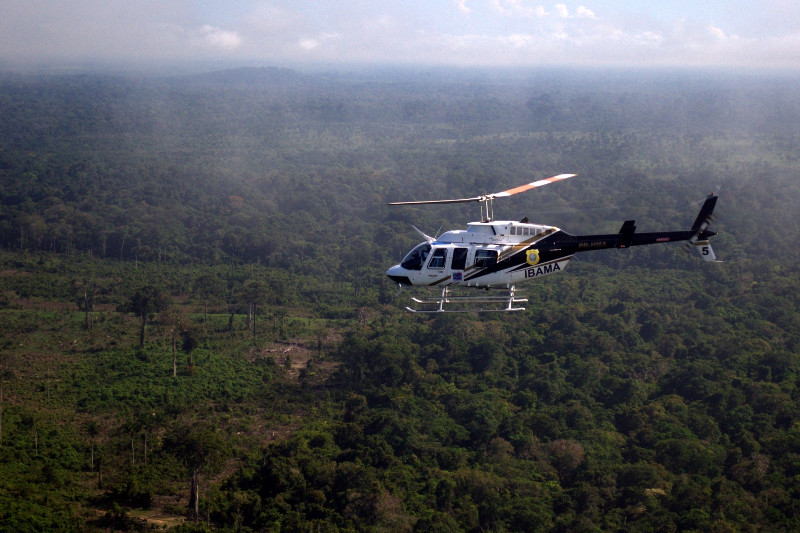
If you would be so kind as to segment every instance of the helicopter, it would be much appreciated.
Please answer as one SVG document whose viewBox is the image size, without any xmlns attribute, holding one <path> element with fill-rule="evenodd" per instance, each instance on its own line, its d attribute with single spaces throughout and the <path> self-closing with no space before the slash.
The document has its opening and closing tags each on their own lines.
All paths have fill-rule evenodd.
<svg viewBox="0 0 800 533">
<path fill-rule="evenodd" d="M 450 230 L 434 238 L 413 227 L 425 239 L 405 255 L 401 262 L 388 269 L 385 274 L 401 288 L 419 286 L 442 288 L 437 296 L 421 298 L 411 297 L 416 307 L 406 306 L 407 311 L 427 313 L 456 312 L 505 312 L 524 311 L 527 299 L 516 294 L 516 284 L 562 272 L 576 253 L 596 250 L 683 241 L 696 248 L 705 261 L 718 262 L 708 239 L 718 234 L 708 229 L 718 197 L 713 192 L 706 197 L 694 222 L 689 230 L 637 233 L 634 219 L 625 221 L 617 234 L 572 235 L 554 226 L 531 223 L 526 217 L 519 221 L 494 220 L 493 203 L 496 198 L 503 198 L 576 176 L 576 174 L 561 174 L 500 192 L 461 199 L 391 202 L 387 206 L 479 202 L 481 209 L 481 222 L 469 222 L 466 230 Z M 453 288 L 501 289 L 501 294 L 454 294 Z"/>
</svg>

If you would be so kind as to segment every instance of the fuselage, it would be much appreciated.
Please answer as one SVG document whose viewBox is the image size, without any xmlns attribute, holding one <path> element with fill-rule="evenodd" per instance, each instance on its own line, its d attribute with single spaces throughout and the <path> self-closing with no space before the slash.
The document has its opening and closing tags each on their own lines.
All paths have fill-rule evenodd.
<svg viewBox="0 0 800 533">
<path fill-rule="evenodd" d="M 714 260 L 714 255 L 706 239 L 717 234 L 706 229 L 717 197 L 711 194 L 690 230 L 642 233 L 637 233 L 634 221 L 626 221 L 618 233 L 575 236 L 562 231 L 558 227 L 510 221 L 473 222 L 464 230 L 448 231 L 436 239 L 421 243 L 411 250 L 399 264 L 392 267 L 385 273 L 399 285 L 420 286 L 444 286 L 457 285 L 473 287 L 510 287 L 516 283 L 560 272 L 565 268 L 575 253 L 610 248 L 617 248 L 682 241 L 689 241 L 698 247 L 705 260 Z"/>
<path fill-rule="evenodd" d="M 548 246 L 540 247 L 562 231 L 555 227 L 514 221 L 471 222 L 465 230 L 448 231 L 431 242 L 423 242 L 410 251 L 399 264 L 390 268 L 385 274 L 401 285 L 426 286 L 441 286 L 458 285 L 474 287 L 506 287 L 521 281 L 559 272 L 565 268 L 574 253 L 563 250 L 555 250 Z"/>
</svg>

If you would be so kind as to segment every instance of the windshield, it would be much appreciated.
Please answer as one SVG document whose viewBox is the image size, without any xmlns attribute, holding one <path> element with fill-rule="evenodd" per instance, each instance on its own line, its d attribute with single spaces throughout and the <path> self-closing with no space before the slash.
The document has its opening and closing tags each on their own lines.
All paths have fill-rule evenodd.
<svg viewBox="0 0 800 533">
<path fill-rule="evenodd" d="M 430 244 L 426 243 L 422 243 L 413 249 L 412 251 L 408 253 L 401 263 L 401 267 L 402 267 L 408 270 L 421 270 L 422 266 L 424 263 L 430 252 L 431 248 Z"/>
</svg>

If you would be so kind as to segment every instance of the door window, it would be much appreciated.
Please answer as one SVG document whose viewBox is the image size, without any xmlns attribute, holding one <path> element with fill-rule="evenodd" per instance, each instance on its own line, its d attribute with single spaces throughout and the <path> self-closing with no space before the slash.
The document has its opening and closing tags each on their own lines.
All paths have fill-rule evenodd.
<svg viewBox="0 0 800 533">
<path fill-rule="evenodd" d="M 455 248 L 453 251 L 453 255 L 451 267 L 454 270 L 463 270 L 466 268 L 466 264 L 468 249 L 466 248 Z"/>
</svg>

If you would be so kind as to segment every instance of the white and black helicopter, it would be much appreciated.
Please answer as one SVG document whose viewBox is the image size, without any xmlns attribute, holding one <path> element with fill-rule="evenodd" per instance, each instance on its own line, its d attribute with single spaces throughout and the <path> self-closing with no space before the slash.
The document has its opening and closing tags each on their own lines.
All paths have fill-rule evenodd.
<svg viewBox="0 0 800 533">
<path fill-rule="evenodd" d="M 477 202 L 481 204 L 481 222 L 470 222 L 466 230 L 450 230 L 435 238 L 427 235 L 415 227 L 425 240 L 407 253 L 401 262 L 387 270 L 386 275 L 401 287 L 412 286 L 441 287 L 441 293 L 436 297 L 412 298 L 419 308 L 405 307 L 412 312 L 457 312 L 524 311 L 518 304 L 528 301 L 516 295 L 516 284 L 562 271 L 577 252 L 681 241 L 694 245 L 705 261 L 717 261 L 708 239 L 718 234 L 708 229 L 718 197 L 712 193 L 705 200 L 698 215 L 690 229 L 682 231 L 636 233 L 635 220 L 624 221 L 619 233 L 575 236 L 565 232 L 556 227 L 530 223 L 526 217 L 520 221 L 498 221 L 493 219 L 493 201 L 575 176 L 575 174 L 561 174 L 497 193 L 468 198 L 445 200 L 392 202 L 387 205 L 444 204 L 448 203 Z M 503 290 L 500 295 L 455 295 L 451 289 L 465 287 Z"/>
</svg>

